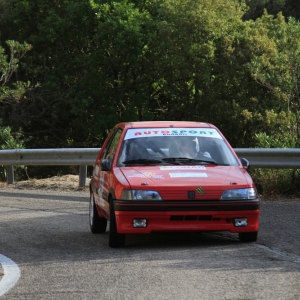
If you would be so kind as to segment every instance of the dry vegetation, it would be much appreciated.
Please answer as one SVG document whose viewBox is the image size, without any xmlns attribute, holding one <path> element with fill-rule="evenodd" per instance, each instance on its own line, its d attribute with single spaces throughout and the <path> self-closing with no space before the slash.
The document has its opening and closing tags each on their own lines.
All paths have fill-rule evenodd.
<svg viewBox="0 0 300 300">
<path fill-rule="evenodd" d="M 13 184 L 8 185 L 6 182 L 0 182 L 0 187 L 10 188 L 17 189 L 26 189 L 30 190 L 45 189 L 60 191 L 83 191 L 88 190 L 88 187 L 90 180 L 88 177 L 86 180 L 86 187 L 79 187 L 79 175 L 64 175 L 62 176 L 55 176 L 50 178 L 42 179 L 31 179 L 29 180 L 16 182 Z"/>
</svg>

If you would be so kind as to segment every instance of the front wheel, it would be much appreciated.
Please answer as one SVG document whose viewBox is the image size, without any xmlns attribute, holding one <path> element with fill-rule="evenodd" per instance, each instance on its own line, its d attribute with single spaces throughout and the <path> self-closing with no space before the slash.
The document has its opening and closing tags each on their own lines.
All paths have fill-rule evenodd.
<svg viewBox="0 0 300 300">
<path fill-rule="evenodd" d="M 239 233 L 239 241 L 242 242 L 255 242 L 257 240 L 258 232 L 241 232 L 243 233 Z"/>
<path fill-rule="evenodd" d="M 91 192 L 90 197 L 89 214 L 90 228 L 92 233 L 103 233 L 106 231 L 107 223 L 107 219 L 99 216 L 97 211 L 93 194 Z"/>
<path fill-rule="evenodd" d="M 118 247 L 123 247 L 125 244 L 125 234 L 121 234 L 117 232 L 117 228 L 116 221 L 115 213 L 113 205 L 113 200 L 111 200 L 110 203 L 110 221 L 109 240 L 109 247 L 113 248 Z"/>
</svg>

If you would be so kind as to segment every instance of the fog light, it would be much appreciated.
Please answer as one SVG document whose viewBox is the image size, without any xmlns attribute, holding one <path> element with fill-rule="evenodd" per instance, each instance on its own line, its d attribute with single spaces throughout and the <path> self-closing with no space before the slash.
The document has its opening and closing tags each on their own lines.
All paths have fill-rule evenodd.
<svg viewBox="0 0 300 300">
<path fill-rule="evenodd" d="M 248 223 L 247 218 L 238 218 L 234 219 L 234 226 L 239 227 L 244 227 L 248 225 Z"/>
<path fill-rule="evenodd" d="M 143 228 L 147 227 L 147 219 L 133 219 L 133 223 L 132 224 L 134 228 Z"/>
</svg>

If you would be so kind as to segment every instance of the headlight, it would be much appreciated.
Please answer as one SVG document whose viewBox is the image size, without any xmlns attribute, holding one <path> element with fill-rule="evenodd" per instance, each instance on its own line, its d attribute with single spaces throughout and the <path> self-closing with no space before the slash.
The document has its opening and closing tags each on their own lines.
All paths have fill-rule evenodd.
<svg viewBox="0 0 300 300">
<path fill-rule="evenodd" d="M 163 200 L 157 191 L 145 190 L 123 190 L 121 198 L 121 200 Z"/>
<path fill-rule="evenodd" d="M 243 189 L 233 189 L 224 191 L 220 199 L 220 200 L 243 199 L 256 199 L 257 197 L 257 193 L 255 188 L 247 188 Z"/>
</svg>

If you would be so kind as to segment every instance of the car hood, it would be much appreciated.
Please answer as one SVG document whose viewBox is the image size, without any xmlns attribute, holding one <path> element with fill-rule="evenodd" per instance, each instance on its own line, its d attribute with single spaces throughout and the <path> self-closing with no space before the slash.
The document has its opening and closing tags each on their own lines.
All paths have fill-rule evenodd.
<svg viewBox="0 0 300 300">
<path fill-rule="evenodd" d="M 129 183 L 132 189 L 144 189 L 155 190 L 159 192 L 164 200 L 186 199 L 190 199 L 191 192 L 195 191 L 195 199 L 219 199 L 221 196 L 224 190 L 229 189 L 247 187 L 252 187 L 253 183 L 250 176 L 242 167 L 236 166 L 223 166 L 183 165 L 171 166 L 148 166 L 124 167 L 120 169 Z"/>
</svg>

